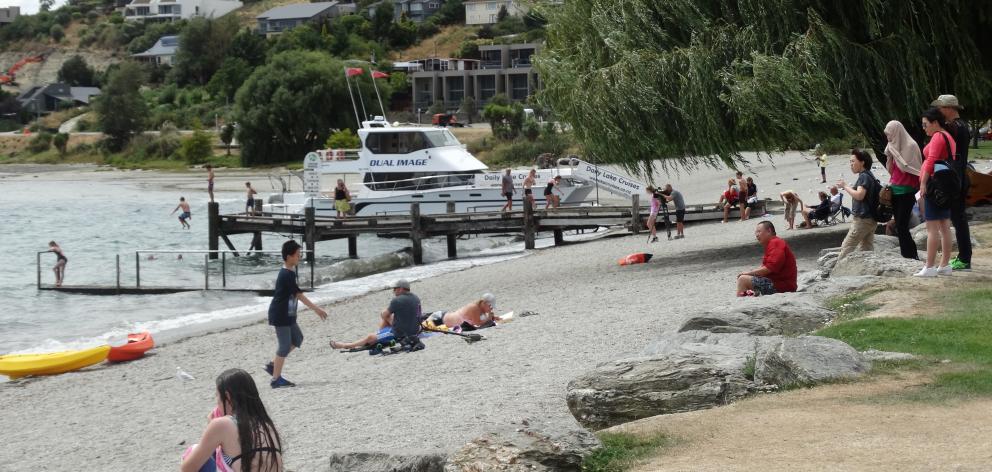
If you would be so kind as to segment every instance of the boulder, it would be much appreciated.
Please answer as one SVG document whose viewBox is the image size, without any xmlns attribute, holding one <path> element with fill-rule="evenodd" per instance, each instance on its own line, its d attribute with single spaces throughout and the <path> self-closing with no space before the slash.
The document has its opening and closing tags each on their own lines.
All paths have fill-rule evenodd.
<svg viewBox="0 0 992 472">
<path fill-rule="evenodd" d="M 800 293 L 814 295 L 820 299 L 824 299 L 838 295 L 844 294 L 859 290 L 878 280 L 878 276 L 867 275 L 862 276 L 839 276 L 816 280 L 809 284 L 800 287 Z"/>
<path fill-rule="evenodd" d="M 830 271 L 830 277 L 851 276 L 860 276 L 869 275 L 887 277 L 902 277 L 909 276 L 918 271 L 922 264 L 918 261 L 904 258 L 897 252 L 889 251 L 883 252 L 855 251 L 835 263 L 834 267 Z"/>
<path fill-rule="evenodd" d="M 754 368 L 754 379 L 767 384 L 774 384 L 779 386 L 812 385 L 828 381 L 853 378 L 863 375 L 870 369 L 870 365 L 859 352 L 845 343 L 835 339 L 816 336 L 804 336 L 796 338 L 779 338 L 773 343 L 764 345 L 756 356 Z"/>
<path fill-rule="evenodd" d="M 414 455 L 392 455 L 384 453 L 348 453 L 334 454 L 330 457 L 329 472 L 443 472 L 447 459 L 444 455 L 436 454 Z"/>
<path fill-rule="evenodd" d="M 531 426 L 525 420 L 522 427 L 514 428 L 507 428 L 502 431 L 489 433 L 473 440 L 450 456 L 443 470 L 447 472 L 524 472 L 547 471 L 580 472 L 583 458 L 601 445 L 597 437 L 586 430 L 578 429 L 561 432 L 557 429 Z"/>
<path fill-rule="evenodd" d="M 915 243 L 920 250 L 926 250 L 926 247 L 928 235 L 926 229 L 925 223 L 915 227 L 910 230 Z M 958 247 L 955 228 L 952 225 L 950 229 L 952 235 L 951 239 L 952 243 L 952 247 L 954 251 L 958 251 Z M 978 241 L 971 235 L 971 242 L 973 247 L 978 247 L 979 245 Z"/>
<path fill-rule="evenodd" d="M 693 411 L 726 404 L 746 396 L 758 386 L 745 377 L 745 365 L 764 340 L 774 338 L 756 337 L 744 333 L 718 334 L 701 331 L 689 331 L 667 335 L 647 347 L 642 355 L 603 363 L 570 382 L 567 387 L 566 401 L 571 412 L 580 424 L 590 429 L 599 429 L 655 415 Z"/>
<path fill-rule="evenodd" d="M 808 333 L 822 326 L 833 318 L 834 312 L 821 306 L 807 295 L 799 293 L 787 293 L 768 296 L 742 298 L 738 303 L 700 314 L 689 319 L 679 328 L 679 332 L 698 330 L 716 333 L 747 333 L 755 335 L 784 335 L 791 336 Z"/>
<path fill-rule="evenodd" d="M 869 362 L 890 362 L 914 360 L 919 358 L 915 355 L 907 353 L 882 351 L 873 349 L 869 349 L 861 353 L 864 359 Z"/>
<path fill-rule="evenodd" d="M 899 248 L 899 241 L 897 236 L 890 236 L 883 234 L 874 235 L 873 246 L 875 252 L 879 252 L 896 251 L 898 254 Z"/>
<path fill-rule="evenodd" d="M 579 423 L 591 429 L 599 429 L 651 416 L 699 410 L 727 404 L 757 392 L 775 390 L 780 385 L 808 385 L 831 380 L 855 377 L 867 371 L 870 366 L 857 351 L 840 341 L 812 336 L 789 338 L 781 336 L 755 336 L 744 333 L 714 333 L 703 331 L 687 331 L 667 335 L 647 346 L 640 355 L 601 364 L 568 383 L 566 398 L 570 410 Z"/>
</svg>

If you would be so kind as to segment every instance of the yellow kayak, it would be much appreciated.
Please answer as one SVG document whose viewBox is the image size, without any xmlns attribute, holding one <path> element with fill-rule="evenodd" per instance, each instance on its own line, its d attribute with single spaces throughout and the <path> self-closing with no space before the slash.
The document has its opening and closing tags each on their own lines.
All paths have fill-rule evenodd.
<svg viewBox="0 0 992 472">
<path fill-rule="evenodd" d="M 14 379 L 30 375 L 54 375 L 77 370 L 101 362 L 106 359 L 110 350 L 109 344 L 89 349 L 39 354 L 14 354 L 0 356 L 0 373 Z"/>
</svg>

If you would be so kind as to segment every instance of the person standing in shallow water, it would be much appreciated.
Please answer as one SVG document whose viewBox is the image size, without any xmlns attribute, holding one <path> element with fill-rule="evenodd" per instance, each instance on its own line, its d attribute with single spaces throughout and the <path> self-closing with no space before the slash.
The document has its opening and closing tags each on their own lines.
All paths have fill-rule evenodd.
<svg viewBox="0 0 992 472">
<path fill-rule="evenodd" d="M 57 261 L 53 269 L 56 279 L 56 287 L 61 287 L 64 279 L 65 269 L 68 260 L 65 256 L 59 245 L 54 241 L 49 241 L 49 252 L 55 253 L 57 257 Z"/>
</svg>

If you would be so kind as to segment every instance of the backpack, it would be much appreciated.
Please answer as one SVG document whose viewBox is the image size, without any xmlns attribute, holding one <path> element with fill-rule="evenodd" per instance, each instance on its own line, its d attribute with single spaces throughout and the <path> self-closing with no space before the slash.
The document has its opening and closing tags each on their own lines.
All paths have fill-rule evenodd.
<svg viewBox="0 0 992 472">
<path fill-rule="evenodd" d="M 927 188 L 926 196 L 940 209 L 949 209 L 960 198 L 961 188 L 961 181 L 958 174 L 950 160 L 945 159 L 935 163 L 933 175 L 930 179 Z M 951 152 L 950 146 L 948 140 L 951 139 L 947 133 L 941 132 L 944 136 L 949 158 L 954 160 L 955 156 Z"/>
<path fill-rule="evenodd" d="M 865 202 L 873 219 L 878 222 L 883 223 L 887 222 L 893 217 L 892 196 L 892 192 L 889 186 L 882 186 L 881 182 L 868 170 L 865 171 L 874 183 L 867 190 L 865 198 Z"/>
</svg>

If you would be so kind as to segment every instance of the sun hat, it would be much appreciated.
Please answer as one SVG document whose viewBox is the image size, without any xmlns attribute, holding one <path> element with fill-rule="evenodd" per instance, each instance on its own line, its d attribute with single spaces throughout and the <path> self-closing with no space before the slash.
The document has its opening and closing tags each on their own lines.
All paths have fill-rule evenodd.
<svg viewBox="0 0 992 472">
<path fill-rule="evenodd" d="M 937 98 L 931 104 L 931 106 L 940 107 L 949 107 L 954 108 L 958 110 L 962 110 L 965 108 L 960 105 L 958 100 L 956 96 L 948 94 L 937 96 Z"/>
<path fill-rule="evenodd" d="M 410 288 L 410 283 L 408 280 L 404 279 L 400 279 L 396 281 L 392 284 L 392 288 L 401 288 L 409 290 Z"/>
<path fill-rule="evenodd" d="M 481 299 L 486 302 L 491 306 L 494 311 L 495 309 L 495 305 L 496 299 L 494 295 L 490 293 L 486 293 L 482 295 Z"/>
</svg>

